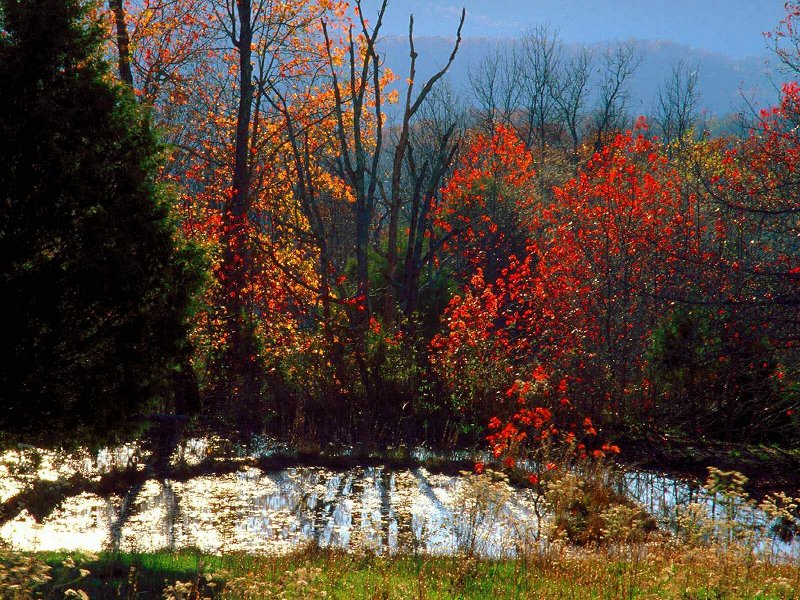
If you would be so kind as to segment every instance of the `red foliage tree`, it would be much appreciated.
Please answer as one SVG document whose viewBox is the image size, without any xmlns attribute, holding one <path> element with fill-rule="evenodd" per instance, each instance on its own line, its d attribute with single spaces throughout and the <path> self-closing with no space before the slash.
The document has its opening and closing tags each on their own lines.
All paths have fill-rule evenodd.
<svg viewBox="0 0 800 600">
<path fill-rule="evenodd" d="M 520 257 L 511 255 L 492 281 L 480 271 L 451 303 L 446 315 L 448 330 L 432 341 L 440 371 L 447 372 L 456 391 L 482 389 L 483 399 L 498 412 L 490 422 L 490 440 L 498 457 L 558 439 L 581 455 L 607 452 L 598 443 L 592 416 L 620 419 L 645 395 L 643 376 L 645 350 L 667 290 L 678 283 L 680 259 L 695 251 L 688 233 L 694 224 L 693 203 L 683 201 L 679 176 L 646 133 L 646 123 L 640 122 L 635 130 L 621 134 L 593 157 L 574 179 L 556 190 L 548 205 L 524 193 L 525 174 L 532 176 L 530 169 L 516 172 L 514 182 L 523 195 L 515 200 L 515 213 L 531 215 L 524 225 L 525 250 Z M 450 250 L 461 252 L 467 262 L 478 269 L 494 247 L 481 243 L 489 236 L 473 224 L 485 222 L 488 232 L 494 231 L 494 219 L 470 214 L 474 206 L 484 212 L 492 197 L 483 172 L 471 166 L 467 158 L 447 188 L 467 190 L 449 209 L 450 222 L 460 223 L 466 233 Z M 483 139 L 466 154 L 468 158 L 485 150 L 501 158 L 508 155 L 515 165 L 526 159 L 510 133 L 499 131 L 489 145 Z M 489 362 L 497 375 L 491 380 L 475 365 Z M 476 377 L 481 386 L 495 385 L 494 393 L 470 384 Z"/>
</svg>

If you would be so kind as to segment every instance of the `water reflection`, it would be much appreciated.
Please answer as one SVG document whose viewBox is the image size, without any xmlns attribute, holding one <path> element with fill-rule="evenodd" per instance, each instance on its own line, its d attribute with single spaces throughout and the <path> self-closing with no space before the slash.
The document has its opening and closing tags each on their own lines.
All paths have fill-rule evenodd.
<svg viewBox="0 0 800 600">
<path fill-rule="evenodd" d="M 675 529 L 679 508 L 694 502 L 709 500 L 705 495 L 699 482 L 688 479 L 682 479 L 652 472 L 631 469 L 615 471 L 612 482 L 619 493 L 634 499 L 663 526 L 671 530 Z"/>
<path fill-rule="evenodd" d="M 531 490 L 516 489 L 503 482 L 494 482 L 479 503 L 475 501 L 474 478 L 430 473 L 425 468 L 389 470 L 382 467 L 354 467 L 342 472 L 314 466 L 271 471 L 245 467 L 235 473 L 199 476 L 183 481 L 147 477 L 123 493 L 106 497 L 85 493 L 67 498 L 58 509 L 39 523 L 26 510 L 0 527 L 1 538 L 24 550 L 81 549 L 95 551 L 112 548 L 128 551 L 193 548 L 212 553 L 243 551 L 254 553 L 278 553 L 290 551 L 308 543 L 343 549 L 368 548 L 377 552 L 418 551 L 442 554 L 468 550 L 488 556 L 514 555 L 517 544 L 538 539 L 540 526 Z M 712 517 L 718 509 L 714 498 L 705 493 L 698 483 L 643 471 L 618 471 L 610 481 L 618 491 L 637 501 L 667 529 L 674 528 L 681 508 L 700 501 Z M 57 456 L 44 455 L 38 476 L 47 479 L 62 477 L 72 469 L 98 476 L 113 469 L 141 463 L 147 451 L 129 445 L 91 458 L 59 462 Z M 213 440 L 187 440 L 177 450 L 171 461 L 191 465 L 200 463 L 212 450 Z M 8 475 L 10 467 L 6 464 L 6 477 L 0 477 L 0 500 L 10 498 L 23 484 Z M 740 519 L 764 519 L 758 512 L 742 508 Z"/>
<path fill-rule="evenodd" d="M 423 468 L 390 472 L 380 467 L 363 467 L 337 473 L 323 468 L 305 467 L 267 473 L 253 467 L 233 474 L 197 477 L 186 482 L 149 480 L 137 489 L 133 503 L 128 495 L 103 498 L 88 493 L 67 499 L 58 510 L 38 524 L 26 511 L 0 528 L 0 535 L 18 548 L 32 550 L 73 549 L 100 550 L 108 547 L 131 551 L 195 547 L 207 552 L 286 552 L 308 542 L 339 548 L 369 548 L 379 552 L 412 549 L 435 553 L 455 553 L 465 537 L 458 527 L 464 511 L 459 499 L 466 481 L 464 477 L 431 474 Z M 514 501 L 499 509 L 493 524 L 482 515 L 476 545 L 480 552 L 495 555 L 505 553 L 503 546 L 510 536 L 508 516 L 530 518 L 525 492 L 506 487 Z"/>
</svg>

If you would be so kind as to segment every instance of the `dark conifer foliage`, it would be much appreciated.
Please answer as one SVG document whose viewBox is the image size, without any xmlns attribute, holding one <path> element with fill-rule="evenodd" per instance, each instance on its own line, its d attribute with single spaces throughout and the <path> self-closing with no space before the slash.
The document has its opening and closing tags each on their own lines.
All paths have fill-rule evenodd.
<svg viewBox="0 0 800 600">
<path fill-rule="evenodd" d="M 89 19 L 87 4 L 81 0 L 0 0 L 0 299 L 5 306 L 1 337 L 4 357 L 0 367 L 0 444 L 18 440 L 50 446 L 111 442 L 157 399 L 167 398 L 184 349 L 185 320 L 198 279 L 195 253 L 187 248 L 176 250 L 174 225 L 169 218 L 163 189 L 156 183 L 160 146 L 148 119 L 127 88 L 114 82 L 101 55 L 101 32 Z"/>
</svg>

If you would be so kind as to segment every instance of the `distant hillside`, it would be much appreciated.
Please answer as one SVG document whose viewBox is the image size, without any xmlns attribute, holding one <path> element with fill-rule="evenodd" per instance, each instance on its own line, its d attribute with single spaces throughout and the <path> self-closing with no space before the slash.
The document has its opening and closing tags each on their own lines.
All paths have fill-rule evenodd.
<svg viewBox="0 0 800 600">
<path fill-rule="evenodd" d="M 699 90 L 701 95 L 701 107 L 710 115 L 722 116 L 740 110 L 744 105 L 742 93 L 757 106 L 765 106 L 774 103 L 777 93 L 769 75 L 770 71 L 777 73 L 773 57 L 768 54 L 735 60 L 724 55 L 696 49 L 668 41 L 630 40 L 643 60 L 630 83 L 632 97 L 631 108 L 634 113 L 648 113 L 654 104 L 657 90 L 670 75 L 673 66 L 681 59 L 700 68 Z M 489 51 L 495 48 L 510 49 L 514 41 L 509 39 L 465 38 L 448 78 L 456 89 L 465 90 L 469 87 L 468 70 L 475 67 Z M 442 37 L 417 37 L 414 42 L 419 55 L 417 65 L 418 79 L 427 78 L 446 62 L 454 40 Z M 388 66 L 403 79 L 407 76 L 409 59 L 407 37 L 391 36 L 382 39 L 380 47 Z M 574 44 L 563 44 L 565 55 L 574 54 L 579 47 Z M 610 45 L 591 46 L 597 56 Z M 780 74 L 775 74 L 776 82 L 781 80 Z"/>
</svg>

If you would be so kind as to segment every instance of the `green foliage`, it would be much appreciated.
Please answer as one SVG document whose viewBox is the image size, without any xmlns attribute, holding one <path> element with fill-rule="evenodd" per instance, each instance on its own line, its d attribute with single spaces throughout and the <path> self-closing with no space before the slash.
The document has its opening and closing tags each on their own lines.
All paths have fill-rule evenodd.
<svg viewBox="0 0 800 600">
<path fill-rule="evenodd" d="M 662 321 L 652 334 L 649 361 L 652 366 L 654 407 L 662 423 L 683 428 L 690 434 L 702 433 L 719 438 L 735 438 L 746 441 L 779 439 L 788 440 L 797 435 L 791 420 L 792 392 L 780 383 L 782 368 L 778 361 L 779 353 L 769 341 L 752 335 L 736 314 L 728 311 L 693 307 L 676 309 Z"/>
<path fill-rule="evenodd" d="M 653 334 L 652 351 L 657 360 L 677 378 L 683 379 L 687 376 L 685 372 L 692 363 L 704 364 L 708 359 L 708 355 L 713 351 L 712 346 L 719 344 L 719 336 L 715 334 L 711 316 L 707 310 L 698 309 L 688 310 L 683 307 L 674 311 Z"/>
<path fill-rule="evenodd" d="M 712 315 L 708 311 L 700 309 L 688 310 L 680 307 L 666 317 L 653 332 L 649 359 L 653 367 L 655 383 L 662 394 L 677 403 L 684 406 L 698 401 L 700 394 L 713 385 L 718 367 L 715 360 L 720 350 L 721 341 L 715 327 Z M 691 416 L 695 418 L 699 415 L 695 412 Z"/>
<path fill-rule="evenodd" d="M 176 231 L 168 213 L 168 199 L 156 181 L 160 149 L 153 127 L 129 90 L 113 83 L 101 55 L 101 33 L 88 17 L 88 4 L 80 0 L 2 0 L 3 28 L 0 40 L 0 204 L 0 294 L 6 307 L 3 337 L 7 356 L 0 367 L 0 429 L 6 442 L 21 438 L 40 445 L 55 446 L 102 443 L 113 439 L 155 398 L 168 396 L 170 383 L 184 355 L 185 322 L 192 294 L 200 280 L 197 254 L 188 246 L 176 249 Z"/>
</svg>

